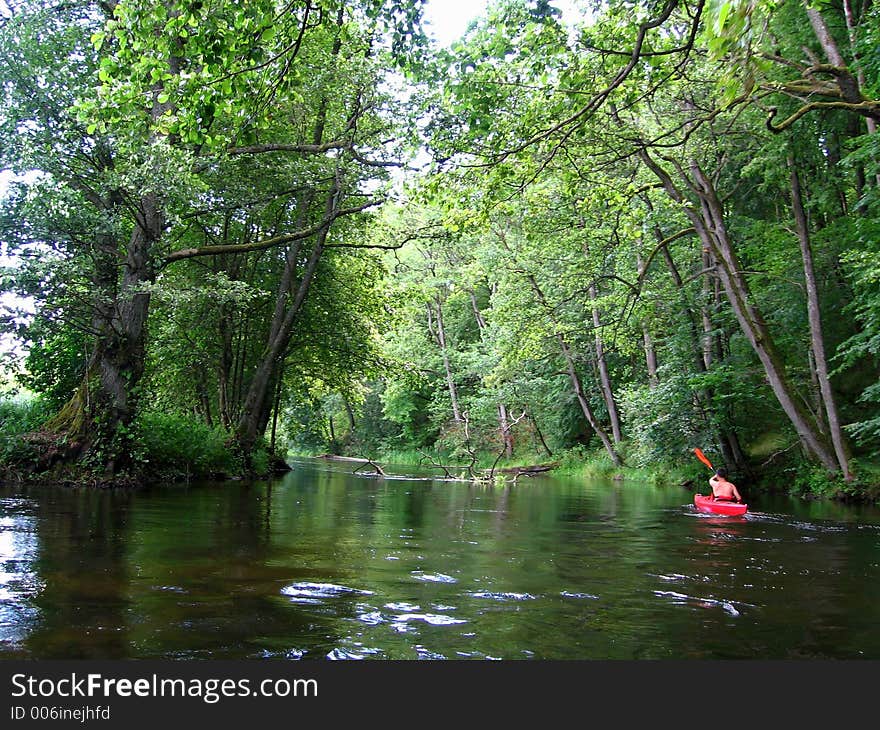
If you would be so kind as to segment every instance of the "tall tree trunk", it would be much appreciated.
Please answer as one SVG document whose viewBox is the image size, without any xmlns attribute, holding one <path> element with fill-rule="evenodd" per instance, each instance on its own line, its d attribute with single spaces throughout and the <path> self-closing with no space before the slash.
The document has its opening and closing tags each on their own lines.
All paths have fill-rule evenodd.
<svg viewBox="0 0 880 730">
<path fill-rule="evenodd" d="M 498 414 L 499 428 L 504 447 L 504 453 L 507 458 L 511 458 L 513 454 L 513 439 L 510 430 L 508 415 L 506 407 L 503 403 L 499 403 L 497 407 Z"/>
<path fill-rule="evenodd" d="M 236 440 L 246 458 L 251 454 L 258 440 L 265 432 L 270 417 L 272 401 L 270 395 L 279 376 L 280 366 L 287 352 L 296 319 L 303 306 L 314 279 L 315 273 L 324 248 L 330 224 L 328 223 L 318 234 L 297 286 L 291 303 L 284 308 L 285 295 L 278 294 L 282 307 L 276 312 L 266 345 L 250 381 L 236 428 Z M 336 204 L 336 193 L 331 190 L 327 198 L 328 221 L 330 209 Z"/>
<path fill-rule="evenodd" d="M 75 458 L 85 453 L 100 454 L 105 475 L 111 477 L 130 466 L 133 452 L 131 430 L 138 404 L 139 384 L 145 370 L 146 324 L 150 295 L 143 285 L 153 282 L 155 275 L 151 260 L 151 249 L 164 230 L 164 219 L 155 196 L 149 195 L 142 199 L 135 226 L 128 243 L 121 279 L 117 279 L 117 243 L 106 235 L 98 242 L 102 254 L 96 270 L 95 286 L 98 293 L 92 323 L 98 335 L 81 385 L 70 401 L 45 425 L 47 430 L 67 435 L 75 445 L 70 455 Z"/>
<path fill-rule="evenodd" d="M 855 105 L 863 101 L 858 79 L 852 75 L 835 39 L 817 6 L 806 5 L 809 0 L 805 0 L 806 12 L 816 36 L 830 64 L 836 68 L 834 77 L 844 101 Z"/>
<path fill-rule="evenodd" d="M 247 462 L 260 437 L 266 432 L 272 408 L 271 395 L 280 375 L 280 369 L 287 352 L 295 324 L 312 284 L 319 261 L 324 251 L 327 236 L 338 211 L 343 191 L 341 161 L 338 160 L 333 180 L 326 194 L 322 215 L 326 224 L 321 226 L 301 274 L 299 274 L 299 259 L 304 246 L 302 241 L 293 242 L 285 251 L 285 264 L 276 293 L 275 307 L 266 342 L 246 392 L 236 426 L 236 440 Z M 312 143 L 318 145 L 324 140 L 328 100 L 323 97 L 317 109 L 312 135 Z M 298 199 L 295 218 L 297 227 L 304 227 L 317 194 L 313 189 Z M 330 55 L 335 60 L 342 49 L 342 37 L 340 31 L 334 39 Z M 337 11 L 336 23 L 338 30 L 343 27 L 345 7 L 341 5 Z"/>
<path fill-rule="evenodd" d="M 613 464 L 620 466 L 624 463 L 607 433 L 593 413 L 584 391 L 580 377 L 577 371 L 575 361 L 569 346 L 561 329 L 557 329 L 556 336 L 566 366 L 566 370 L 575 396 L 583 414 L 593 431 L 601 441 Z M 548 313 L 552 312 L 544 294 L 533 275 L 525 274 L 535 295 Z M 554 317 L 550 314 L 554 324 L 559 327 Z"/>
<path fill-rule="evenodd" d="M 785 366 L 763 317 L 754 304 L 750 290 L 735 253 L 724 222 L 722 206 L 712 183 L 695 161 L 691 163 L 692 181 L 685 179 L 700 203 L 698 207 L 688 204 L 668 173 L 662 169 L 644 149 L 640 154 L 650 169 L 657 175 L 669 196 L 681 205 L 696 230 L 703 245 L 711 250 L 716 260 L 724 289 L 742 331 L 762 365 L 770 387 L 807 451 L 833 473 L 839 468 L 834 454 L 818 429 L 815 421 L 805 409 L 799 396 L 789 381 Z"/>
<path fill-rule="evenodd" d="M 556 330 L 555 336 L 558 341 L 572 388 L 584 416 L 594 432 L 600 440 L 613 463 L 617 466 L 622 466 L 623 462 L 607 433 L 593 413 L 583 389 L 581 380 L 576 368 L 575 361 L 564 335 L 562 329 L 534 275 L 526 272 L 525 277 L 538 301 L 544 309 Z M 516 263 L 516 256 L 513 250 L 509 246 L 502 233 L 500 237 L 502 244 Z"/>
<path fill-rule="evenodd" d="M 504 447 L 504 452 L 507 458 L 511 458 L 513 454 L 513 439 L 510 430 L 507 408 L 503 402 L 497 404 L 499 431 Z M 468 289 L 468 293 L 475 319 L 482 340 L 487 325 L 478 304 L 475 293 L 472 289 Z"/>
<path fill-rule="evenodd" d="M 712 360 L 712 349 L 706 346 L 706 332 L 711 332 L 715 329 L 708 310 L 702 304 L 700 311 L 703 323 L 703 335 L 699 331 L 695 313 L 688 299 L 685 284 L 668 247 L 663 245 L 661 251 L 679 297 L 681 312 L 687 322 L 694 373 L 708 373 Z M 722 451 L 726 464 L 732 466 L 742 473 L 748 473 L 750 469 L 746 458 L 740 447 L 736 432 L 725 426 L 718 426 L 715 438 Z M 714 398 L 714 389 L 707 387 L 696 389 L 693 394 L 695 406 L 708 421 Z M 662 231 L 655 224 L 654 235 L 658 245 L 665 241 Z M 705 255 L 702 259 L 703 269 L 711 268 L 711 258 Z M 717 288 L 704 283 L 703 292 L 715 290 Z M 653 212 L 653 207 L 649 199 L 644 198 L 649 211 Z"/>
<path fill-rule="evenodd" d="M 703 269 L 702 284 L 702 300 L 700 308 L 703 332 L 702 339 L 702 345 L 703 359 L 706 371 L 711 369 L 713 361 L 713 332 L 714 328 L 710 311 L 710 302 L 714 302 L 714 287 L 710 270 L 713 264 L 709 250 L 704 249 L 701 256 Z"/>
<path fill-rule="evenodd" d="M 609 373 L 605 353 L 604 343 L 601 333 L 601 321 L 596 301 L 598 297 L 595 285 L 591 284 L 588 290 L 591 306 L 592 319 L 594 331 L 594 343 L 601 390 L 609 416 L 613 437 L 615 444 L 621 444 L 622 438 L 620 420 Z"/>
<path fill-rule="evenodd" d="M 276 383 L 272 409 L 271 434 L 269 448 L 270 453 L 274 454 L 276 446 L 277 424 L 281 406 L 281 400 L 283 383 L 284 365 L 283 360 L 280 366 Z"/>
<path fill-rule="evenodd" d="M 331 453 L 336 454 L 338 451 L 338 444 L 335 432 L 333 415 L 329 415 L 328 419 L 330 438 L 330 443 Z"/>
<path fill-rule="evenodd" d="M 354 411 L 348 398 L 343 394 L 342 397 L 343 403 L 345 408 L 349 423 L 350 434 L 353 436 L 356 428 L 356 420 Z"/>
<path fill-rule="evenodd" d="M 198 400 L 198 407 L 197 411 L 203 419 L 208 427 L 213 428 L 214 422 L 211 405 L 211 400 L 209 396 L 204 370 L 200 368 L 198 374 L 197 372 L 195 387 Z"/>
<path fill-rule="evenodd" d="M 440 350 L 443 363 L 447 387 L 449 392 L 454 421 L 459 423 L 463 422 L 455 380 L 449 356 L 446 333 L 443 318 L 441 299 L 438 295 L 433 302 L 427 305 L 428 327 Z"/>
<path fill-rule="evenodd" d="M 808 224 L 803 202 L 799 177 L 793 158 L 789 157 L 788 162 L 791 173 L 792 204 L 803 264 L 806 287 L 806 297 L 812 349 L 819 388 L 824 406 L 831 438 L 838 464 L 847 482 L 852 479 L 849 463 L 849 449 L 841 427 L 836 401 L 832 389 L 827 363 L 819 302 L 818 287 L 816 279 Z"/>
<path fill-rule="evenodd" d="M 645 356 L 649 387 L 654 388 L 658 385 L 657 366 L 658 368 L 657 356 L 650 330 L 647 321 L 643 320 L 641 323 L 643 346 Z M 645 273 L 645 264 L 640 254 L 637 254 L 636 261 L 639 279 L 641 280 Z"/>
<path fill-rule="evenodd" d="M 704 242 L 713 249 L 719 264 L 718 270 L 730 303 L 743 331 L 763 366 L 769 383 L 779 402 L 808 451 L 831 471 L 838 471 L 838 465 L 834 456 L 789 380 L 784 364 L 762 315 L 753 302 L 753 298 L 724 224 L 722 207 L 712 183 L 695 162 L 690 167 L 696 182 L 694 189 L 700 198 L 701 212 L 692 218 Z"/>
<path fill-rule="evenodd" d="M 662 245 L 665 238 L 659 227 L 655 224 L 652 229 L 657 244 L 661 246 L 661 251 L 674 285 L 679 297 L 680 311 L 687 321 L 695 372 L 706 372 L 707 366 L 703 354 L 700 335 L 694 313 L 688 298 L 684 281 L 672 256 L 667 245 Z M 643 199 L 648 210 L 653 213 L 654 209 L 650 200 L 646 195 Z"/>
<path fill-rule="evenodd" d="M 220 354 L 217 371 L 218 393 L 218 412 L 221 423 L 225 429 L 229 429 L 232 423 L 230 395 L 233 362 L 233 333 L 230 318 L 224 306 L 220 313 L 219 324 Z"/>
<path fill-rule="evenodd" d="M 865 88 L 866 82 L 863 66 L 859 59 L 856 49 L 856 31 L 859 21 L 856 15 L 852 0 L 843 0 L 843 8 L 853 62 L 856 72 L 856 79 L 861 89 Z M 868 134 L 877 134 L 877 121 L 867 116 L 865 122 Z M 880 172 L 874 177 L 874 184 L 880 188 Z M 857 168 L 857 174 L 861 174 L 864 183 L 864 169 L 860 164 Z M 870 5 L 866 2 L 865 9 Z M 860 192 L 858 198 L 862 197 Z"/>
<path fill-rule="evenodd" d="M 553 453 L 547 444 L 543 434 L 539 426 L 535 417 L 530 412 L 529 419 L 531 421 L 535 431 L 535 433 L 548 457 L 552 457 Z"/>
<path fill-rule="evenodd" d="M 646 365 L 649 387 L 656 388 L 659 383 L 658 374 L 657 375 L 658 364 L 656 352 L 650 332 L 646 324 L 642 323 L 642 330 L 643 347 L 646 360 Z"/>
<path fill-rule="evenodd" d="M 68 403 L 46 424 L 46 428 L 71 437 L 76 445 L 69 452 L 68 458 L 76 459 L 86 453 L 102 465 L 105 476 L 112 478 L 132 465 L 133 444 L 131 427 L 137 414 L 141 379 L 145 370 L 147 321 L 151 294 L 145 285 L 154 283 L 156 271 L 152 259 L 153 249 L 163 233 L 166 222 L 159 195 L 155 193 L 131 193 L 131 200 L 137 204 L 133 212 L 133 227 L 127 243 L 120 277 L 117 244 L 110 236 L 100 236 L 96 249 L 98 256 L 95 276 L 96 294 L 93 305 L 93 323 L 97 338 L 81 386 Z M 154 123 L 172 108 L 172 102 L 159 102 L 166 81 L 157 81 L 152 90 L 151 119 Z M 101 210 L 108 211 L 121 206 L 123 191 L 114 191 L 105 200 L 90 190 L 88 194 Z M 180 75 L 183 59 L 173 52 L 164 61 L 166 70 L 172 77 Z M 144 140 L 148 145 L 162 136 L 154 131 Z M 181 38 L 175 41 L 178 50 Z"/>
<path fill-rule="evenodd" d="M 576 369 L 575 362 L 569 347 L 563 335 L 558 332 L 557 337 L 572 387 L 574 393 L 584 415 L 594 432 L 599 438 L 613 463 L 618 466 L 622 465 L 622 460 L 604 429 L 594 415 L 584 392 L 581 381 Z"/>
</svg>

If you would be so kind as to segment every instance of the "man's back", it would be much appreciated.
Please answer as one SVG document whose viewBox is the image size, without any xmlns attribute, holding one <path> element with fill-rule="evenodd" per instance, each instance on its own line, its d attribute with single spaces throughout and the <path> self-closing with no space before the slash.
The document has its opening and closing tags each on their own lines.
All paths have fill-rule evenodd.
<svg viewBox="0 0 880 730">
<path fill-rule="evenodd" d="M 723 474 L 716 473 L 709 481 L 715 499 L 729 500 L 734 501 L 741 502 L 742 500 L 735 484 L 727 480 Z"/>
</svg>

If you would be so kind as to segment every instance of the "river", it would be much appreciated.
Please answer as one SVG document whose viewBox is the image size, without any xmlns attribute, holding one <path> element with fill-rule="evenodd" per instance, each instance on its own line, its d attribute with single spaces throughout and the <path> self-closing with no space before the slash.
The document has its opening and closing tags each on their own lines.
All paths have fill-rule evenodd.
<svg viewBox="0 0 880 730">
<path fill-rule="evenodd" d="M 6 486 L 0 490 L 0 658 L 53 659 L 504 659 L 880 659 L 880 510 L 755 495 L 746 517 L 722 518 L 696 513 L 688 490 L 629 482 L 590 481 L 541 475 L 504 487 L 352 474 L 353 464 L 301 459 L 290 473 L 274 481 L 159 486 L 132 491 Z"/>
</svg>

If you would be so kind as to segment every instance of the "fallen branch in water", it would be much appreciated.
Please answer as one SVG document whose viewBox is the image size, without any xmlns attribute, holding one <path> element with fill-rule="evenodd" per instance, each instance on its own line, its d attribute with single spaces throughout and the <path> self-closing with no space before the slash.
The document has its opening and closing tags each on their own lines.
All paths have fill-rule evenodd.
<svg viewBox="0 0 880 730">
<path fill-rule="evenodd" d="M 372 466 L 374 469 L 376 474 L 383 476 L 388 476 L 384 471 L 380 465 L 371 459 L 365 459 L 363 464 L 356 468 L 352 473 L 355 474 L 359 473 L 364 467 L 368 466 Z"/>
</svg>

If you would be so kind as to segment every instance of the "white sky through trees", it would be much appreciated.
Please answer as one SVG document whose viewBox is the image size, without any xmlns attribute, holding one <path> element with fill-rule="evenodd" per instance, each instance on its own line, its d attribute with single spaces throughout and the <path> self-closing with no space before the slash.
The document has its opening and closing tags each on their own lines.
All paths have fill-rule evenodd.
<svg viewBox="0 0 880 730">
<path fill-rule="evenodd" d="M 427 31 L 430 36 L 434 38 L 438 45 L 445 47 L 463 35 L 471 21 L 482 15 L 487 5 L 487 0 L 428 0 L 424 10 Z"/>
</svg>

